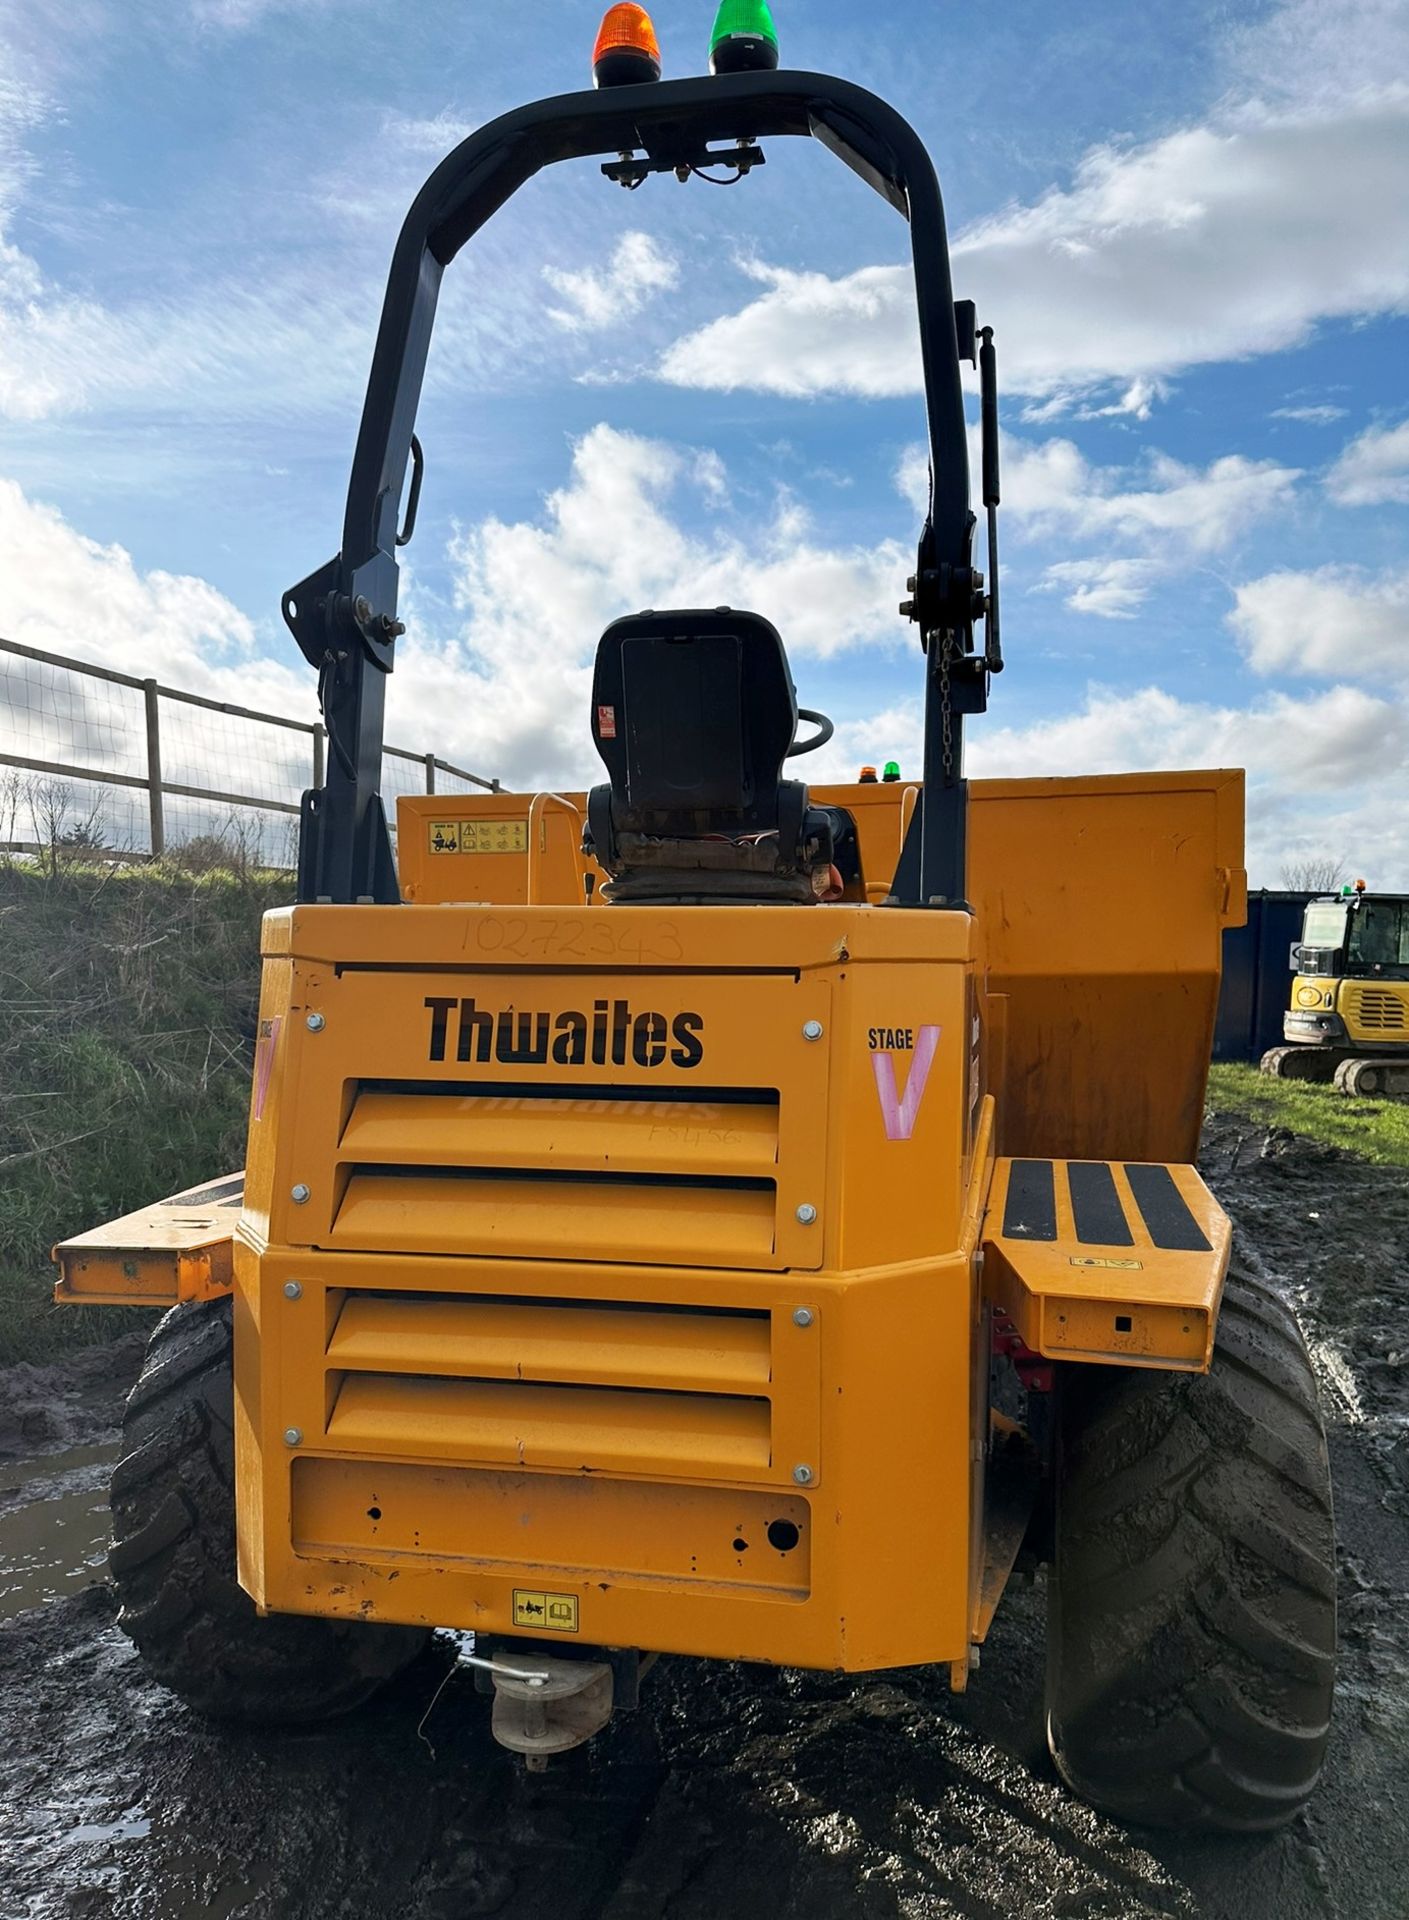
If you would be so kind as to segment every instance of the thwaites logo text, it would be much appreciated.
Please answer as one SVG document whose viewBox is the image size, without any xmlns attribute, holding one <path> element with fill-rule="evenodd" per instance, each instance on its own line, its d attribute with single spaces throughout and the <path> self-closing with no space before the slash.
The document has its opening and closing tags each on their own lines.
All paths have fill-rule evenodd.
<svg viewBox="0 0 1409 1920">
<path fill-rule="evenodd" d="M 625 1066 L 629 1062 L 647 1070 L 669 1064 L 682 1069 L 696 1069 L 703 1059 L 703 1016 L 687 1011 L 669 1016 L 657 1011 L 634 1011 L 627 1000 L 596 1000 L 590 1013 L 571 1009 L 554 1013 L 482 1008 L 473 997 L 427 997 L 430 1061 L 476 1064 L 583 1066 Z"/>
</svg>

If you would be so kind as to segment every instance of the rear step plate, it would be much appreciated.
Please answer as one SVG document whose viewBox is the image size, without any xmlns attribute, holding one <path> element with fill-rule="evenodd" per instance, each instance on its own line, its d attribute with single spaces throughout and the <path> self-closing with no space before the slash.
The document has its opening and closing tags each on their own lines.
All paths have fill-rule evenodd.
<svg viewBox="0 0 1409 1920">
<path fill-rule="evenodd" d="M 60 1304 L 106 1304 L 167 1307 L 183 1302 L 227 1298 L 233 1283 L 232 1241 L 243 1200 L 244 1174 L 239 1172 L 170 1198 L 58 1244 L 52 1254 L 61 1271 L 54 1297 Z"/>
<path fill-rule="evenodd" d="M 1231 1232 L 1227 1217 L 1191 1165 L 1000 1158 L 996 1161 L 984 1238 L 987 1292 L 1033 1351 L 1048 1357 L 1204 1372 L 1209 1363 Z"/>
</svg>

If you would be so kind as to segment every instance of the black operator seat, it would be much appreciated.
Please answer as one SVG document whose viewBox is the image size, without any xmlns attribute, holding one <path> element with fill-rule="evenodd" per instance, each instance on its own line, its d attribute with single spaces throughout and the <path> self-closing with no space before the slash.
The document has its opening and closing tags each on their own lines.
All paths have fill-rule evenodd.
<svg viewBox="0 0 1409 1920">
<path fill-rule="evenodd" d="M 796 697 L 780 634 L 755 613 L 718 609 L 643 613 L 613 622 L 599 644 L 594 675 L 592 731 L 610 780 L 588 795 L 589 848 L 612 879 L 605 896 L 615 903 L 732 904 L 763 902 L 815 903 L 829 891 L 832 878 L 832 826 L 827 814 L 810 807 L 806 785 L 780 777 L 799 721 Z"/>
</svg>

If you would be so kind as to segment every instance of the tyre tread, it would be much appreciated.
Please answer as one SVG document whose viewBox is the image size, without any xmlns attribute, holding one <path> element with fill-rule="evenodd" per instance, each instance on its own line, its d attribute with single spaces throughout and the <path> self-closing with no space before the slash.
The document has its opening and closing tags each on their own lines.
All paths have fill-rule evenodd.
<svg viewBox="0 0 1409 1920">
<path fill-rule="evenodd" d="M 1067 1783 L 1109 1813 L 1146 1824 L 1228 1831 L 1264 1831 L 1292 1819 L 1314 1788 L 1325 1756 L 1334 1675 L 1335 1563 L 1329 1469 L 1312 1368 L 1294 1314 L 1266 1284 L 1235 1268 L 1226 1281 L 1213 1362 L 1207 1375 L 1137 1373 L 1098 1367 L 1067 1369 L 1059 1438 L 1057 1542 L 1049 1611 L 1048 1727 L 1054 1759 Z"/>
<path fill-rule="evenodd" d="M 236 1579 L 233 1420 L 233 1337 L 230 1302 L 175 1308 L 157 1326 L 125 1413 L 123 1454 L 111 1478 L 113 1540 L 108 1564 L 120 1601 L 119 1621 L 155 1678 L 208 1717 L 250 1724 L 304 1724 L 352 1710 L 417 1656 L 428 1637 L 422 1629 L 277 1614 L 261 1619 Z"/>
</svg>

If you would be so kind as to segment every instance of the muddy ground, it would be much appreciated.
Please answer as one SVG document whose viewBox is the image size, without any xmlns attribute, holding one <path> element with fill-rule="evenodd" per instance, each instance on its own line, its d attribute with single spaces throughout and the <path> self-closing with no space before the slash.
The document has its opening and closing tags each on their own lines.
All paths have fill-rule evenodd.
<svg viewBox="0 0 1409 1920">
<path fill-rule="evenodd" d="M 58 1920 L 58 1916 L 288 1920 L 759 1920 L 882 1920 L 943 1915 L 1203 1920 L 1409 1920 L 1409 1177 L 1218 1115 L 1207 1128 L 1204 1168 L 1238 1223 L 1244 1254 L 1287 1289 L 1311 1341 L 1330 1427 L 1340 1526 L 1341 1675 L 1328 1777 L 1310 1809 L 1285 1833 L 1265 1840 L 1193 1841 L 1124 1829 L 1080 1806 L 1057 1783 L 1045 1754 L 1040 1711 L 1044 1597 L 1040 1585 L 1008 1594 L 968 1695 L 955 1699 L 923 1671 L 855 1681 L 672 1661 L 657 1668 L 643 1710 L 545 1777 L 526 1776 L 488 1739 L 483 1706 L 462 1674 L 451 1679 L 421 1737 L 416 1729 L 448 1665 L 438 1646 L 369 1710 L 324 1732 L 270 1736 L 212 1730 L 143 1678 L 101 1582 L 102 1493 L 123 1386 L 137 1363 L 133 1345 L 59 1369 L 18 1369 L 0 1380 L 0 1615 L 0 1867 L 0 1920 Z"/>
</svg>

